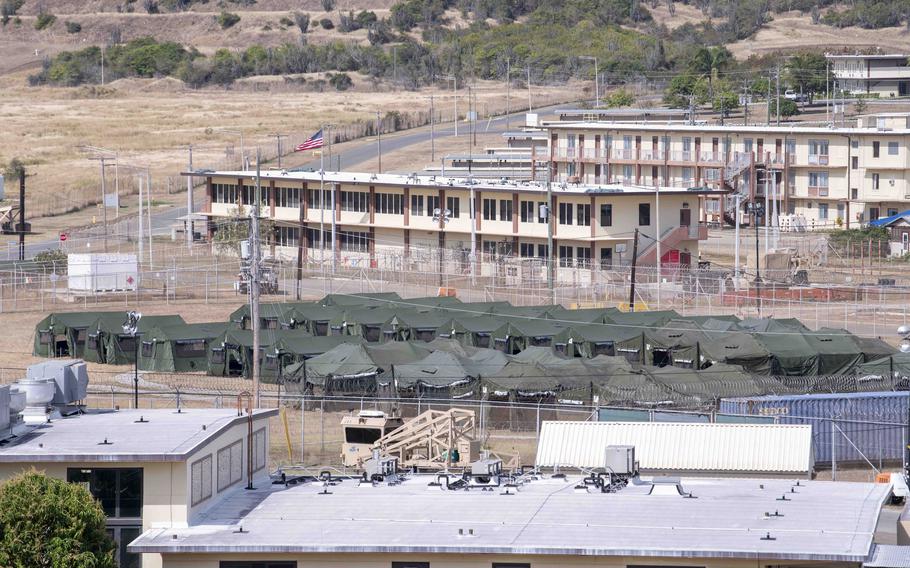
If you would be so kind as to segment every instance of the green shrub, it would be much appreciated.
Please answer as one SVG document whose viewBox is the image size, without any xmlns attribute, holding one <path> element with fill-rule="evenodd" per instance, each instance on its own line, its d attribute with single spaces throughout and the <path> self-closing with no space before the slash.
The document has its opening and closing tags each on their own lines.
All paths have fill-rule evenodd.
<svg viewBox="0 0 910 568">
<path fill-rule="evenodd" d="M 335 74 L 329 74 L 329 84 L 333 86 L 337 91 L 345 91 L 353 86 L 353 82 L 349 75 L 345 73 L 339 73 Z"/>
<path fill-rule="evenodd" d="M 216 18 L 217 22 L 222 29 L 227 29 L 232 27 L 240 21 L 241 17 L 235 13 L 228 12 L 223 10 Z"/>
<path fill-rule="evenodd" d="M 331 19 L 325 18 L 324 18 L 319 21 L 322 27 L 327 30 L 330 30 L 334 28 L 334 24 Z"/>
<path fill-rule="evenodd" d="M 299 12 L 294 12 L 294 21 L 299 29 L 300 29 L 301 33 L 306 34 L 310 25 L 310 15 Z"/>
<path fill-rule="evenodd" d="M 81 32 L 82 28 L 81 24 L 74 22 L 70 21 L 66 21 L 65 26 L 67 33 L 74 34 Z"/>
<path fill-rule="evenodd" d="M 286 16 L 284 16 L 280 18 L 279 23 L 280 25 L 285 27 L 289 27 L 294 25 L 294 21 L 290 18 Z"/>
<path fill-rule="evenodd" d="M 24 3 L 24 0 L 3 0 L 0 4 L 0 22 L 5 26 L 9 21 L 12 16 L 15 16 Z"/>
<path fill-rule="evenodd" d="M 619 89 L 608 95 L 604 100 L 605 103 L 608 108 L 628 107 L 634 104 L 635 100 L 634 96 L 629 92 L 624 89 Z"/>
<path fill-rule="evenodd" d="M 321 0 L 322 8 L 323 6 L 324 11 L 329 12 L 330 12 L 334 9 L 335 5 L 335 0 Z"/>
<path fill-rule="evenodd" d="M 37 18 L 34 25 L 35 29 L 40 31 L 45 29 L 51 26 L 56 21 L 56 17 L 52 14 L 43 12 L 38 14 Z"/>
</svg>

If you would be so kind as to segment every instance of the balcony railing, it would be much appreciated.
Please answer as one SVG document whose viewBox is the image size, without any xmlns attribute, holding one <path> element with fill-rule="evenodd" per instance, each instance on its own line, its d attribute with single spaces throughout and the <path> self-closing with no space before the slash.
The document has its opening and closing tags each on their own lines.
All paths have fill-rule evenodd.
<svg viewBox="0 0 910 568">
<path fill-rule="evenodd" d="M 829 186 L 808 186 L 808 193 L 809 197 L 827 197 L 829 194 Z"/>
<path fill-rule="evenodd" d="M 611 155 L 613 159 L 626 160 L 630 160 L 635 159 L 636 153 L 636 149 L 614 149 Z"/>
<path fill-rule="evenodd" d="M 829 157 L 828 154 L 809 154 L 808 161 L 809 165 L 828 165 L 829 161 Z"/>
<path fill-rule="evenodd" d="M 694 157 L 694 153 L 688 149 L 683 151 L 670 152 L 669 156 L 669 160 L 679 162 L 689 162 L 693 161 Z"/>
<path fill-rule="evenodd" d="M 723 154 L 719 152 L 707 151 L 709 152 L 702 152 L 700 156 L 700 162 L 723 162 Z"/>
<path fill-rule="evenodd" d="M 658 150 L 650 149 L 642 149 L 639 154 L 640 160 L 645 161 L 662 161 L 664 158 L 664 153 Z"/>
</svg>

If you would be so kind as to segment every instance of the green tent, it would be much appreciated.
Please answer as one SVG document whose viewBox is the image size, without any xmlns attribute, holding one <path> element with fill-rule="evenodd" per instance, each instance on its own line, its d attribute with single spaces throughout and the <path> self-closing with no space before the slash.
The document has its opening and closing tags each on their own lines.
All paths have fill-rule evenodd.
<svg viewBox="0 0 910 568">
<path fill-rule="evenodd" d="M 207 353 L 210 342 L 224 333 L 233 324 L 222 322 L 209 322 L 190 324 L 172 324 L 157 325 L 145 331 L 140 340 L 140 348 L 139 369 L 147 371 L 172 372 L 207 371 Z"/>
<path fill-rule="evenodd" d="M 302 329 L 315 336 L 326 336 L 330 335 L 330 324 L 332 320 L 344 314 L 344 309 L 336 306 L 325 306 L 314 303 L 312 304 L 294 304 L 287 316 L 291 327 L 295 329 Z"/>
<path fill-rule="evenodd" d="M 210 341 L 207 354 L 208 374 L 218 376 L 240 376 L 250 378 L 252 374 L 253 332 L 249 330 L 228 329 L 220 336 Z M 275 346 L 281 344 L 282 340 L 290 341 L 296 338 L 310 337 L 306 331 L 297 329 L 291 330 L 277 330 L 261 330 L 260 335 L 260 349 L 259 366 L 261 379 L 266 382 L 277 380 L 279 369 L 276 357 L 274 366 L 268 363 L 267 358 L 269 354 L 275 354 Z"/>
<path fill-rule="evenodd" d="M 507 354 L 515 354 L 528 347 L 535 346 L 548 347 L 554 345 L 554 339 L 560 332 L 566 328 L 565 324 L 543 319 L 504 318 L 505 322 L 493 333 L 494 348 L 502 351 Z"/>
<path fill-rule="evenodd" d="M 432 311 L 428 312 L 406 311 L 399 311 L 381 327 L 382 341 L 418 341 L 429 342 L 437 337 L 437 330 L 449 320 L 447 313 Z"/>
<path fill-rule="evenodd" d="M 566 309 L 555 309 L 548 312 L 547 317 L 556 321 L 567 323 L 591 323 L 595 324 L 600 323 L 611 322 L 614 315 L 619 314 L 619 310 L 615 308 L 586 308 L 584 309 L 576 309 L 570 310 Z M 561 306 L 556 307 L 561 308 Z"/>
<path fill-rule="evenodd" d="M 815 332 L 811 331 L 803 332 L 802 336 L 807 342 L 818 354 L 818 361 L 816 375 L 846 375 L 851 373 L 855 367 L 864 362 L 864 355 L 860 346 L 853 336 L 844 330 L 834 329 L 822 329 Z"/>
<path fill-rule="evenodd" d="M 696 322 L 685 319 L 676 319 L 669 322 L 660 328 L 645 331 L 644 364 L 660 367 L 668 365 L 684 368 L 697 369 L 699 365 L 699 345 L 710 340 L 709 336 L 701 330 Z"/>
<path fill-rule="evenodd" d="M 92 311 L 82 312 L 50 313 L 36 325 L 33 350 L 33 355 L 41 357 L 72 357 L 79 358 L 83 356 L 89 330 L 101 317 L 119 318 L 121 323 L 126 319 L 125 312 L 105 312 Z"/>
<path fill-rule="evenodd" d="M 397 310 L 386 308 L 356 308 L 343 311 L 330 321 L 330 335 L 354 335 L 362 337 L 369 342 L 379 342 L 382 337 L 382 327 L 396 315 Z"/>
<path fill-rule="evenodd" d="M 743 331 L 758 332 L 795 332 L 808 331 L 810 330 L 797 319 L 793 318 L 746 318 L 738 323 L 738 327 Z"/>
<path fill-rule="evenodd" d="M 287 369 L 303 361 L 322 354 L 342 344 L 359 344 L 364 343 L 362 338 L 355 336 L 312 336 L 308 334 L 294 333 L 283 333 L 264 350 L 264 358 L 261 369 L 261 374 L 267 381 L 288 382 Z"/>
<path fill-rule="evenodd" d="M 297 382 L 300 386 L 301 392 L 322 395 L 374 395 L 377 388 L 377 375 L 383 370 L 371 357 L 364 344 L 358 343 L 344 343 L 312 358 L 287 367 L 284 372 L 287 380 Z"/>
<path fill-rule="evenodd" d="M 644 334 L 642 329 L 609 323 L 604 324 L 576 324 L 561 331 L 553 340 L 557 350 L 562 351 L 568 356 L 591 358 L 601 355 L 614 356 L 622 356 L 631 362 L 636 363 L 641 362 L 644 348 Z"/>
<path fill-rule="evenodd" d="M 438 337 L 454 339 L 467 346 L 488 348 L 493 347 L 492 334 L 502 326 L 502 320 L 492 315 L 484 316 L 458 316 L 440 325 L 437 331 Z"/>
<path fill-rule="evenodd" d="M 293 319 L 296 310 L 316 306 L 315 302 L 275 302 L 271 303 L 261 303 L 259 309 L 260 329 L 289 329 L 295 327 Z M 230 314 L 229 318 L 239 329 L 251 329 L 250 320 L 250 306 L 246 303 Z"/>
<path fill-rule="evenodd" d="M 673 310 L 663 310 L 659 311 L 627 312 L 618 311 L 610 315 L 608 323 L 611 322 L 616 324 L 639 328 L 643 331 L 647 329 L 655 329 L 663 326 L 671 320 L 679 319 L 683 317 Z"/>
<path fill-rule="evenodd" d="M 137 344 L 137 339 L 124 332 L 123 325 L 126 320 L 126 313 L 108 313 L 104 316 L 97 319 L 89 329 L 83 356 L 86 361 L 108 364 L 119 365 L 132 364 L 135 360 Z M 155 315 L 144 316 L 140 319 L 137 330 L 138 340 L 148 331 L 161 326 L 185 325 L 183 318 L 178 315 Z"/>
<path fill-rule="evenodd" d="M 724 363 L 741 366 L 749 372 L 754 374 L 765 375 L 779 374 L 780 370 L 775 367 L 772 355 L 768 348 L 751 334 L 742 332 L 727 332 L 714 339 L 700 345 L 700 356 L 702 360 L 702 367 L 718 363 Z"/>
<path fill-rule="evenodd" d="M 471 359 L 450 352 L 438 350 L 431 353 L 422 359 L 411 363 L 400 364 L 395 366 L 393 378 L 399 395 L 404 397 L 449 398 L 472 398 L 479 394 L 478 387 L 482 373 L 481 366 Z M 495 370 L 488 366 L 484 369 Z"/>
<path fill-rule="evenodd" d="M 365 293 L 343 294 L 339 293 L 326 295 L 319 303 L 326 306 L 334 306 L 358 308 L 361 307 L 395 307 L 395 302 L 403 300 L 396 292 L 389 292 L 387 293 Z"/>
<path fill-rule="evenodd" d="M 497 315 L 513 317 L 517 319 L 524 318 L 530 319 L 547 318 L 550 312 L 559 312 L 563 311 L 562 306 L 546 305 L 524 306 L 515 306 L 509 305 L 493 307 L 492 313 Z"/>
<path fill-rule="evenodd" d="M 861 389 L 866 391 L 868 387 L 875 387 L 871 390 L 908 390 L 910 386 L 910 353 L 899 352 L 864 363 L 858 366 L 855 371 L 857 382 L 865 388 Z"/>
</svg>

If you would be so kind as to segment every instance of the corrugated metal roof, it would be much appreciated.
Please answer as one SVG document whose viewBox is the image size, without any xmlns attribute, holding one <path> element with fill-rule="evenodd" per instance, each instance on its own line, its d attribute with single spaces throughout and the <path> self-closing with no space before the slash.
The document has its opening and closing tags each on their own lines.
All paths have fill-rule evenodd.
<svg viewBox="0 0 910 568">
<path fill-rule="evenodd" d="M 871 559 L 863 564 L 864 567 L 871 568 L 910 568 L 910 546 L 886 545 L 879 544 L 874 547 Z"/>
<path fill-rule="evenodd" d="M 544 467 L 568 467 L 591 468 L 603 467 L 605 447 L 609 445 L 633 445 L 641 469 L 645 471 L 689 472 L 717 472 L 808 473 L 812 468 L 812 426 L 799 425 L 608 422 L 587 422 L 545 421 L 542 425 L 537 452 L 537 465 Z"/>
</svg>

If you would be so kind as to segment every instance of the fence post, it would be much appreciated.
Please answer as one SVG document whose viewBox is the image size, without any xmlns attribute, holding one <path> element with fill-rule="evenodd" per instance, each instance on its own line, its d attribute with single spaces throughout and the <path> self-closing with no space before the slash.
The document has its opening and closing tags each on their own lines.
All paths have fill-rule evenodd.
<svg viewBox="0 0 910 568">
<path fill-rule="evenodd" d="M 321 446 L 321 451 L 324 455 L 325 449 L 325 431 L 324 406 L 325 400 L 323 396 L 320 401 L 320 424 Z"/>
<path fill-rule="evenodd" d="M 836 481 L 837 468 L 836 457 L 835 429 L 835 424 L 833 420 L 830 421 L 831 429 L 831 440 L 830 444 L 831 448 L 832 470 L 832 481 Z"/>
</svg>

